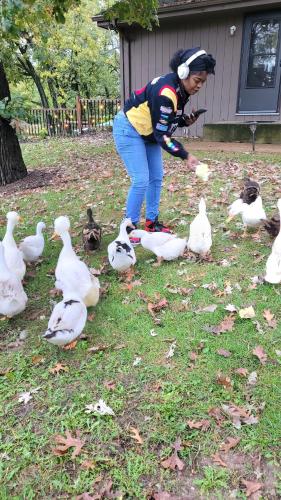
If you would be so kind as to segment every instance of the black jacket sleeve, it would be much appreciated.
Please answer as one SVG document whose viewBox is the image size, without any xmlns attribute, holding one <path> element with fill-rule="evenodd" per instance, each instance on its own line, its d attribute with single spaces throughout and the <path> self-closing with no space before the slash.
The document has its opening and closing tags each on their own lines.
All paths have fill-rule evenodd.
<svg viewBox="0 0 281 500">
<path fill-rule="evenodd" d="M 175 127 L 176 114 L 174 110 L 173 101 L 166 96 L 159 96 L 154 96 L 151 113 L 154 136 L 158 144 L 166 151 L 172 155 L 184 159 L 188 159 L 188 152 L 186 151 L 181 143 L 171 137 Z"/>
</svg>

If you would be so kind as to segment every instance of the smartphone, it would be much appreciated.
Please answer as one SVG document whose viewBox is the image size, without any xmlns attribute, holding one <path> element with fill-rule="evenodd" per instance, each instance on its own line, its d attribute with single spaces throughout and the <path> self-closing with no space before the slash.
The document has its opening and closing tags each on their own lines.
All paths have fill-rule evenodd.
<svg viewBox="0 0 281 500">
<path fill-rule="evenodd" d="M 203 108 L 201 109 L 196 110 L 194 113 L 191 114 L 194 114 L 195 117 L 197 117 L 202 114 L 206 112 L 208 110 Z"/>
<path fill-rule="evenodd" d="M 204 113 L 208 110 L 206 109 L 202 108 L 195 111 L 196 112 L 191 113 L 188 115 L 183 115 L 185 119 L 189 119 L 194 117 L 196 118 L 203 113 Z"/>
</svg>

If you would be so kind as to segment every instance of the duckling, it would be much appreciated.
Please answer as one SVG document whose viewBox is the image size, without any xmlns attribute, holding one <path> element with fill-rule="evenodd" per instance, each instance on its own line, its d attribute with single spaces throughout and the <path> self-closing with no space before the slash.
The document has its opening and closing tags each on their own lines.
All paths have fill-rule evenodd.
<svg viewBox="0 0 281 500">
<path fill-rule="evenodd" d="M 175 260 L 183 255 L 187 242 L 187 238 L 178 238 L 175 234 L 158 232 L 152 233 L 142 230 L 134 229 L 136 230 L 131 231 L 130 236 L 140 238 L 141 244 L 145 249 L 149 250 L 155 254 L 159 263 L 163 260 L 170 261 Z"/>
<path fill-rule="evenodd" d="M 87 209 L 88 223 L 83 227 L 82 237 L 85 251 L 87 252 L 96 250 L 100 249 L 102 231 L 100 226 L 95 222 L 93 218 L 92 210 L 93 209 L 89 208 Z"/>
<path fill-rule="evenodd" d="M 268 283 L 276 284 L 281 282 L 281 229 L 280 227 L 279 232 L 273 244 L 271 253 L 268 258 L 266 265 L 265 281 L 270 282 Z M 281 215 L 281 197 L 277 203 L 278 208 L 279 212 L 279 218 Z"/>
<path fill-rule="evenodd" d="M 264 223 L 264 227 L 265 229 L 272 238 L 275 238 L 278 234 L 280 230 L 280 218 L 279 214 L 276 214 L 273 216 Z"/>
<path fill-rule="evenodd" d="M 82 299 L 73 291 L 64 291 L 63 300 L 55 305 L 48 323 L 48 330 L 41 336 L 46 340 L 51 343 L 58 346 L 66 346 L 69 348 L 73 348 L 76 344 L 75 340 L 82 332 L 85 326 L 87 318 L 87 309 Z"/>
<path fill-rule="evenodd" d="M 5 235 L 2 242 L 4 247 L 5 257 L 6 263 L 9 269 L 22 281 L 26 271 L 26 266 L 23 259 L 23 254 L 18 248 L 14 239 L 13 233 L 15 226 L 19 223 L 21 219 L 17 212 L 13 211 L 7 213 L 6 217 L 7 219 L 7 227 Z"/>
<path fill-rule="evenodd" d="M 127 218 L 122 221 L 120 226 L 120 230 L 117 238 L 112 242 L 108 246 L 108 258 L 111 265 L 114 269 L 120 272 L 125 272 L 132 266 L 136 263 L 136 258 L 134 250 L 130 241 L 129 236 L 126 229 L 128 227 L 134 227 L 132 224 L 131 219 Z"/>
<path fill-rule="evenodd" d="M 0 314 L 10 318 L 18 314 L 24 310 L 28 299 L 26 294 L 23 288 L 21 281 L 8 267 L 6 263 L 5 256 L 4 245 L 0 241 Z"/>
<path fill-rule="evenodd" d="M 52 237 L 52 239 L 56 239 L 61 238 L 63 243 L 63 247 L 60 253 L 55 272 L 56 282 L 56 287 L 64 292 L 65 290 L 75 292 L 83 300 L 84 304 L 88 307 L 96 305 L 99 299 L 99 294 L 100 286 L 98 278 L 92 275 L 86 264 L 79 259 L 72 247 L 71 237 L 69 233 L 70 227 L 69 217 L 61 216 L 56 219 L 54 224 L 55 232 Z"/>
<path fill-rule="evenodd" d="M 45 245 L 44 238 L 42 232 L 46 227 L 45 222 L 38 222 L 36 230 L 36 235 L 29 236 L 23 239 L 21 243 L 19 244 L 19 248 L 23 255 L 24 260 L 27 262 L 34 262 L 39 259 L 43 252 L 44 248 L 44 243 Z"/>
<path fill-rule="evenodd" d="M 199 205 L 199 213 L 191 223 L 190 226 L 190 233 L 187 245 L 188 249 L 195 253 L 196 253 L 203 257 L 209 253 L 212 243 L 211 226 L 207 216 L 206 209 L 206 204 L 204 198 L 201 198 Z"/>
</svg>

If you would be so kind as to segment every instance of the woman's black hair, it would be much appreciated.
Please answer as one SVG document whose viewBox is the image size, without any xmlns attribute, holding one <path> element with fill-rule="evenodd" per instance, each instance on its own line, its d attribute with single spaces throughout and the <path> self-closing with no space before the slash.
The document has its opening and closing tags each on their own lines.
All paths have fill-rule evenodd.
<svg viewBox="0 0 281 500">
<path fill-rule="evenodd" d="M 196 72 L 205 71 L 209 74 L 210 73 L 214 74 L 214 68 L 216 64 L 215 60 L 211 54 L 203 54 L 191 62 L 190 66 L 190 72 Z M 180 49 L 173 55 L 170 61 L 170 67 L 173 72 L 177 73 L 178 66 L 185 62 L 190 56 L 200 49 L 200 47 L 188 50 Z"/>
</svg>

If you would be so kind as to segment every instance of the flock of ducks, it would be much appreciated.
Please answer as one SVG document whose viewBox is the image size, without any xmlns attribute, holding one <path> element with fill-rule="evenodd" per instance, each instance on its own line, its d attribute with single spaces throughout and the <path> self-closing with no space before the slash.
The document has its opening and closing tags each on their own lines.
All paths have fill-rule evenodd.
<svg viewBox="0 0 281 500">
<path fill-rule="evenodd" d="M 62 292 L 63 299 L 55 305 L 48 323 L 48 327 L 42 338 L 53 344 L 66 348 L 73 348 L 87 321 L 87 308 L 97 304 L 100 296 L 100 284 L 98 278 L 92 274 L 90 269 L 76 254 L 73 248 L 70 233 L 70 222 L 68 216 L 59 216 L 54 223 L 54 233 L 51 239 L 61 239 L 63 245 L 55 268 L 56 288 Z M 113 269 L 121 273 L 129 270 L 138 261 L 128 233 L 127 228 L 131 227 L 130 236 L 139 238 L 143 248 L 152 252 L 157 258 L 158 266 L 163 261 L 177 260 L 187 249 L 205 259 L 209 254 L 212 244 L 212 229 L 207 215 L 205 199 L 200 198 L 198 213 L 190 225 L 189 237 L 181 238 L 175 234 L 155 232 L 151 233 L 134 228 L 130 219 L 122 220 L 117 238 L 108 245 L 108 260 Z M 21 220 L 17 212 L 8 212 L 6 232 L 2 242 L 0 242 L 0 314 L 10 318 L 20 313 L 25 309 L 28 299 L 22 284 L 26 270 L 26 263 L 36 262 L 42 255 L 44 248 L 44 240 L 43 231 L 46 227 L 43 221 L 37 224 L 36 234 L 24 238 L 17 247 L 13 234 L 15 228 Z M 246 178 L 240 197 L 228 207 L 228 221 L 240 214 L 244 227 L 244 237 L 248 227 L 259 227 L 263 225 L 270 235 L 276 238 L 266 264 L 265 281 L 276 284 L 281 282 L 281 233 L 280 229 L 281 199 L 277 203 L 279 214 L 267 219 L 263 206 L 259 183 Z M 93 220 L 92 209 L 87 209 L 88 223 L 83 227 L 82 236 L 86 253 L 100 249 L 102 232 L 100 226 Z"/>
</svg>

